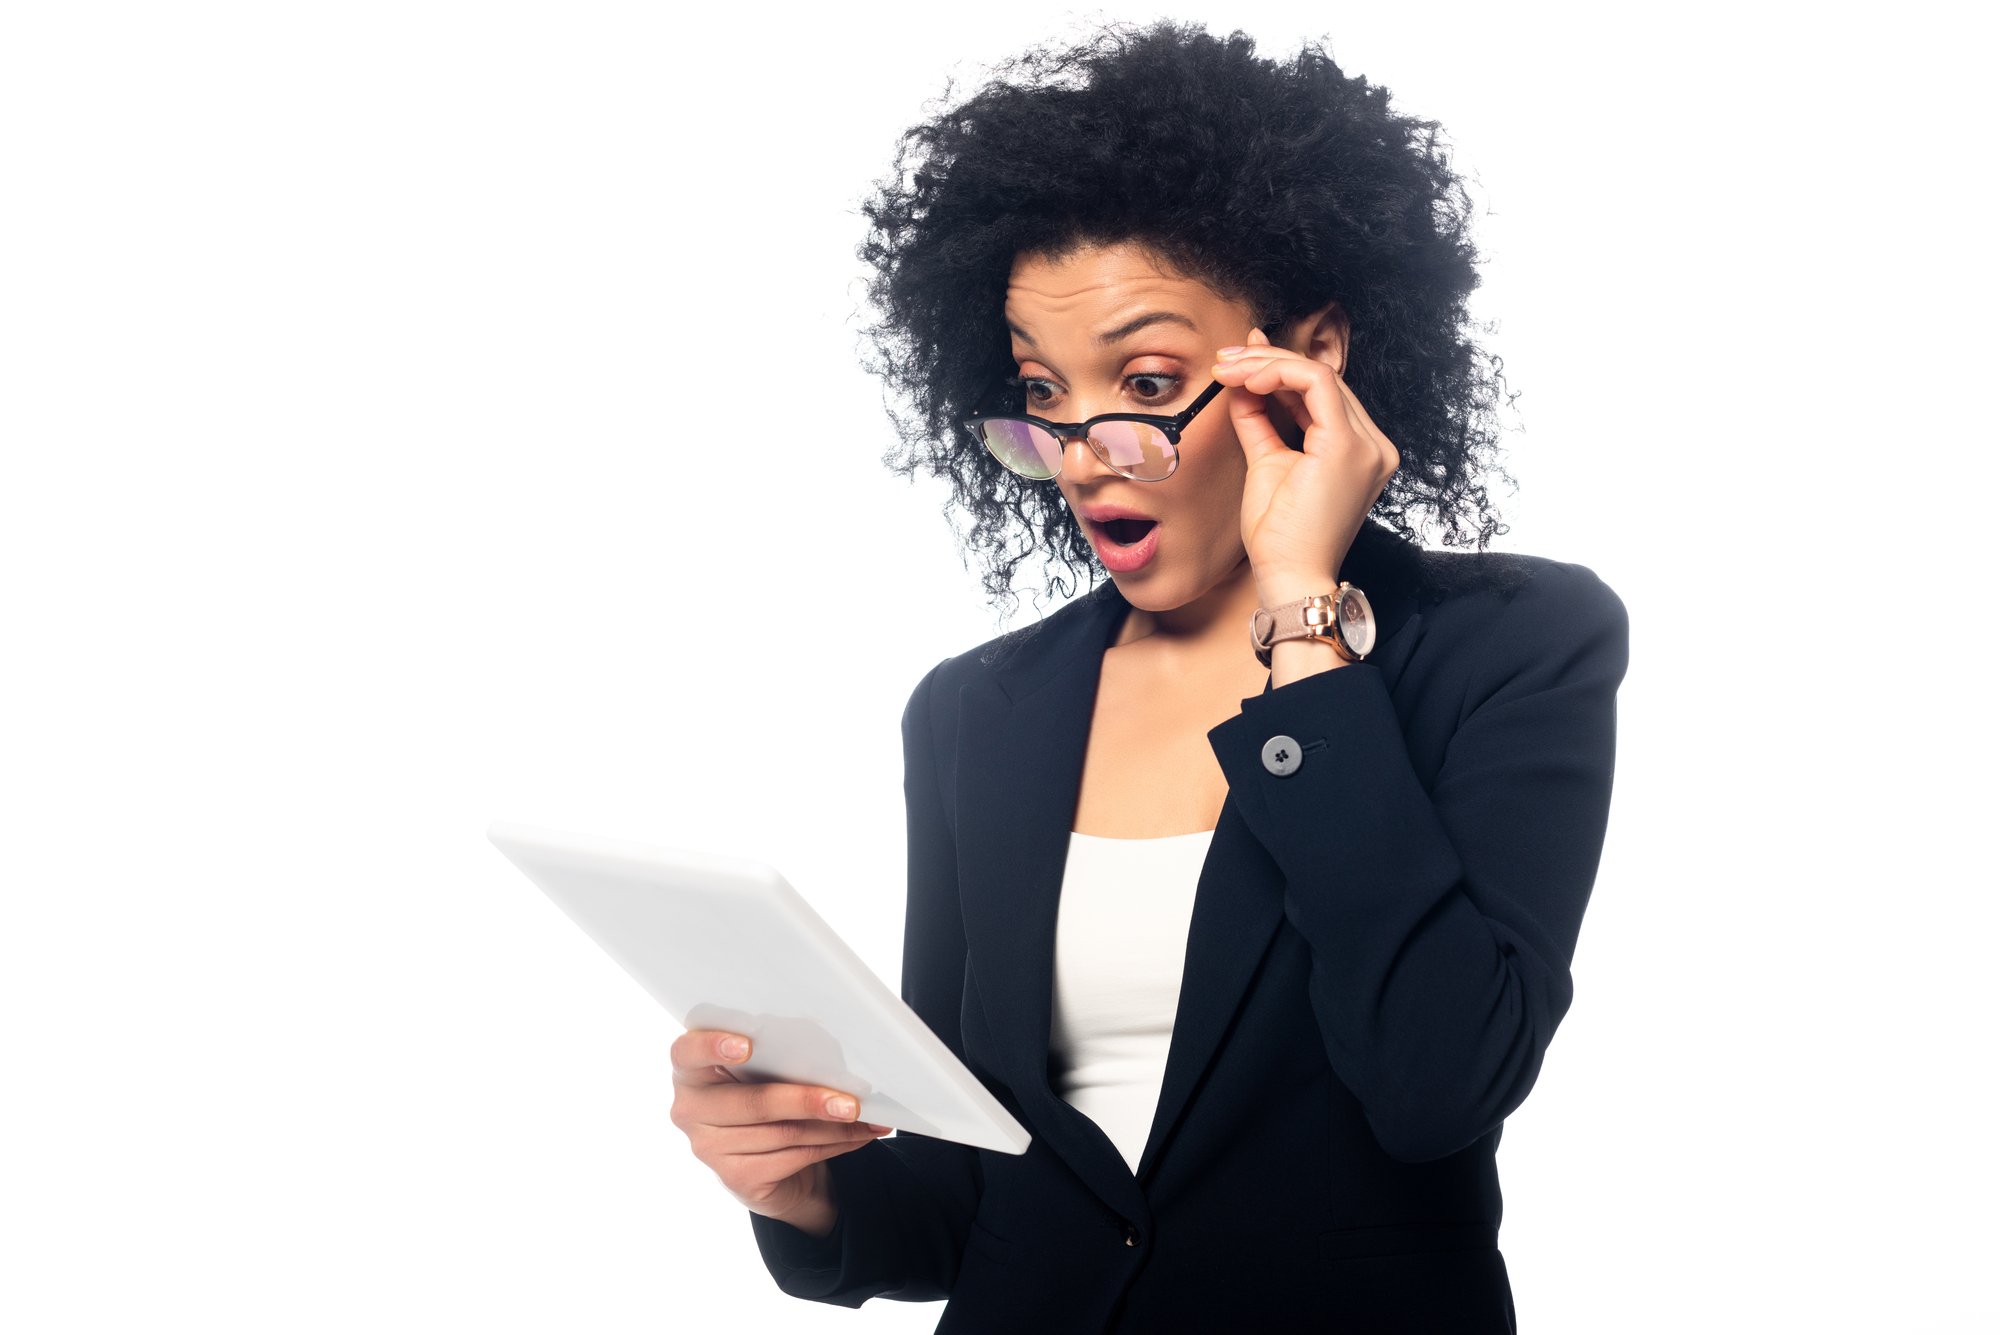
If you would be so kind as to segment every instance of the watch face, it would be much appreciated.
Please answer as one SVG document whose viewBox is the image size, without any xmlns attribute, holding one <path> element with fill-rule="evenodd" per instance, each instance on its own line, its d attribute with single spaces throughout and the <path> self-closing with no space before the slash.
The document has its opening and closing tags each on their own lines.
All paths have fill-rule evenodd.
<svg viewBox="0 0 2000 1335">
<path fill-rule="evenodd" d="M 1359 589 L 1351 587 L 1345 589 L 1337 608 L 1338 625 L 1342 636 L 1349 648 L 1357 655 L 1365 655 L 1373 650 L 1375 638 L 1375 624 L 1371 608 L 1364 594 Z"/>
</svg>

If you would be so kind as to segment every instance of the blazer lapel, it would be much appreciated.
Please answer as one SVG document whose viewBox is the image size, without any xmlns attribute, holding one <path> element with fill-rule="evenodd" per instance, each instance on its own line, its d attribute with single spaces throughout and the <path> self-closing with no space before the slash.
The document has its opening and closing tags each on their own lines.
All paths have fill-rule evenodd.
<svg viewBox="0 0 2000 1335">
<path fill-rule="evenodd" d="M 1108 581 L 1016 643 L 1002 642 L 1003 660 L 965 685 L 959 699 L 957 814 L 960 884 L 970 965 L 996 1049 L 978 1055 L 1017 1095 L 1027 1122 L 1115 1211 L 1129 1215 L 1144 1208 L 1140 1190 L 1236 1011 L 1283 918 L 1283 886 L 1278 871 L 1241 818 L 1233 795 L 1227 797 L 1197 884 L 1181 989 L 1158 1104 L 1136 1176 L 1103 1130 L 1054 1091 L 1050 1062 L 1054 948 L 1060 893 L 1103 656 L 1130 606 Z M 1359 539 L 1340 573 L 1367 591 L 1378 620 L 1379 648 L 1367 661 L 1395 677 L 1408 656 L 1419 621 L 1410 589 L 1372 557 L 1381 543 Z"/>
<path fill-rule="evenodd" d="M 1135 1176 L 1147 1182 L 1195 1087 L 1214 1056 L 1284 918 L 1282 873 L 1244 821 L 1233 793 L 1226 797 L 1197 885 L 1177 1011 L 1154 1119 Z M 1378 644 L 1366 661 L 1394 687 L 1418 637 L 1417 591 L 1413 566 L 1398 568 L 1388 530 L 1371 527 L 1364 528 L 1340 573 L 1365 591 L 1377 620 Z"/>
<path fill-rule="evenodd" d="M 957 811 L 960 884 L 968 953 L 988 1029 L 998 1050 L 979 1054 L 1016 1094 L 1029 1127 L 1119 1214 L 1134 1218 L 1144 1210 L 1136 1180 L 1103 1130 L 1053 1091 L 1049 1070 L 1055 936 L 1059 898 L 1103 653 L 1128 607 L 1108 582 L 1083 599 L 1075 617 L 1048 621 L 1006 664 L 967 683 L 960 696 Z"/>
</svg>

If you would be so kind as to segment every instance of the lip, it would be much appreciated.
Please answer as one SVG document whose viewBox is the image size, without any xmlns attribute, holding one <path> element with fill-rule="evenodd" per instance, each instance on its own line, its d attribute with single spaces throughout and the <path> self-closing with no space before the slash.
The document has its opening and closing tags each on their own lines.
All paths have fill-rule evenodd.
<svg viewBox="0 0 2000 1335">
<path fill-rule="evenodd" d="M 1085 527 L 1097 556 L 1106 569 L 1116 573 L 1130 573 L 1141 569 L 1151 561 L 1157 552 L 1161 525 L 1157 522 L 1138 543 L 1123 547 L 1110 541 L 1095 518 L 1086 515 Z M 1128 518 L 1151 519 L 1152 516 L 1118 512 L 1114 507 L 1097 512 L 1107 518 Z"/>
<path fill-rule="evenodd" d="M 1156 520 L 1157 517 L 1129 507 L 1111 504 L 1099 506 L 1079 507 L 1076 512 L 1080 517 L 1094 524 L 1116 519 Z"/>
</svg>

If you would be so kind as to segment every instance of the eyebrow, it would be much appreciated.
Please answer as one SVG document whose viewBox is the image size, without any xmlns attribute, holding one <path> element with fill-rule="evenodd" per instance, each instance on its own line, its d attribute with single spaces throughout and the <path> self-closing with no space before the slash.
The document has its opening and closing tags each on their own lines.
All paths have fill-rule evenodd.
<svg viewBox="0 0 2000 1335">
<path fill-rule="evenodd" d="M 1101 346 L 1110 346 L 1145 328 L 1161 323 L 1176 323 L 1198 332 L 1197 326 L 1187 317 L 1175 312 L 1161 311 L 1143 313 L 1115 328 L 1099 334 L 1095 341 Z M 1008 329 L 1030 348 L 1034 348 L 1035 344 L 1025 331 L 1008 321 Z"/>
</svg>

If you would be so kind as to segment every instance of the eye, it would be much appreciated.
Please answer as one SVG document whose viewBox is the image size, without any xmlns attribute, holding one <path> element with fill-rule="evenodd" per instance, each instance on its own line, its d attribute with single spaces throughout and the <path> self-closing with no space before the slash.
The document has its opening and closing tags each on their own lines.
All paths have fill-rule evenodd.
<svg viewBox="0 0 2000 1335">
<path fill-rule="evenodd" d="M 1053 401 L 1054 389 L 1052 382 L 1017 375 L 1006 379 L 1006 384 L 1022 392 L 1025 403 L 1029 408 L 1036 408 Z M 1038 390 L 1048 392 L 1038 394 Z"/>
<path fill-rule="evenodd" d="M 1125 382 L 1139 400 L 1147 406 L 1164 405 L 1177 397 L 1183 378 L 1169 373 L 1136 373 L 1125 378 Z M 1022 391 L 1026 405 L 1031 408 L 1045 407 L 1056 402 L 1061 391 L 1053 382 L 1043 379 L 1016 375 L 1007 379 L 1005 383 Z"/>
</svg>

